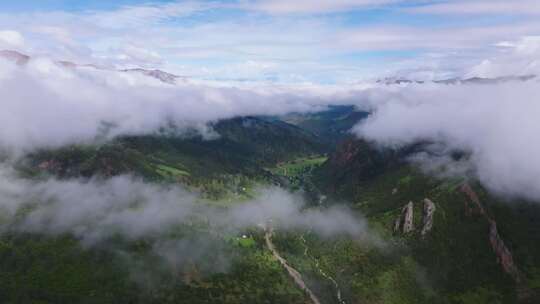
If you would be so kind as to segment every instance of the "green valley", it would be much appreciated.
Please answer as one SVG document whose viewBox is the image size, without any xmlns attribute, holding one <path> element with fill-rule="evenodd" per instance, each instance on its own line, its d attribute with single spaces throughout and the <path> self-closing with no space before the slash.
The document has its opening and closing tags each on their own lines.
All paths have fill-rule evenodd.
<svg viewBox="0 0 540 304">
<path fill-rule="evenodd" d="M 421 150 L 422 145 L 387 151 L 375 149 L 365 142 L 346 138 L 332 151 L 333 141 L 314 132 L 312 127 L 304 129 L 276 119 L 249 117 L 220 122 L 215 127 L 218 138 L 180 137 L 159 134 L 134 137 L 122 137 L 97 145 L 77 145 L 54 150 L 43 150 L 29 155 L 17 165 L 19 175 L 38 180 L 107 179 L 116 176 L 133 175 L 148 183 L 173 186 L 180 185 L 202 194 L 197 204 L 225 209 L 246 204 L 258 197 L 260 187 L 279 186 L 301 194 L 307 201 L 304 211 L 348 208 L 350 215 L 366 223 L 369 237 L 356 237 L 340 233 L 325 235 L 303 228 L 288 229 L 276 223 L 273 238 L 276 249 L 322 303 L 511 303 L 519 300 L 525 303 L 533 303 L 539 288 L 540 263 L 535 233 L 540 228 L 540 212 L 536 206 L 525 202 L 508 205 L 473 181 L 432 177 L 406 161 L 407 156 Z M 216 227 L 203 213 L 199 217 L 154 235 L 130 239 L 117 234 L 96 246 L 85 247 L 77 236 L 67 233 L 52 236 L 16 232 L 16 222 L 0 240 L 0 258 L 2 269 L 0 299 L 5 303 L 303 303 L 310 301 L 307 293 L 296 285 L 265 244 L 263 228 L 254 226 L 232 233 Z M 499 234 L 521 275 L 519 282 L 502 267 L 500 254 L 490 244 L 490 220 L 496 221 Z M 203 249 L 195 256 L 176 262 L 156 250 L 165 241 Z M 413 205 L 412 232 L 396 231 L 394 227 L 409 200 Z M 432 227 L 425 235 L 421 232 L 425 215 L 422 202 L 427 198 L 435 203 Z M 468 205 L 470 198 L 460 189 L 470 182 L 487 215 Z M 317 118 L 321 124 L 341 124 L 331 109 Z"/>
</svg>

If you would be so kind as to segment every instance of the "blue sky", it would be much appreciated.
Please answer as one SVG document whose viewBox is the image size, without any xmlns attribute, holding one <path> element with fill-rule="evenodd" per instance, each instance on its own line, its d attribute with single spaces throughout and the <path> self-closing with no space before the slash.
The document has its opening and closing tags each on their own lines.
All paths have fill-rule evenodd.
<svg viewBox="0 0 540 304">
<path fill-rule="evenodd" d="M 504 1 L 500 0 L 413 1 L 391 0 L 308 0 L 170 1 L 122 0 L 118 1 L 46 0 L 4 1 L 0 4 L 0 34 L 0 48 L 12 48 L 34 55 L 119 67 L 134 67 L 159 68 L 190 77 L 203 79 L 326 83 L 355 82 L 363 79 L 392 76 L 418 78 L 442 78 L 463 75 L 486 60 L 490 62 L 507 53 L 520 42 L 540 34 L 540 23 L 536 21 L 540 13 L 540 4 L 535 0 Z M 13 43 L 13 31 L 22 38 Z"/>
<path fill-rule="evenodd" d="M 28 0 L 24 1 L 3 1 L 6 3 L 2 3 L 2 8 L 4 11 L 17 12 L 42 11 L 53 11 L 58 10 L 73 11 L 93 9 L 101 9 L 105 10 L 118 8 L 125 5 L 139 5 L 149 3 L 151 1 L 141 0 L 116 0 L 112 1 L 108 0 L 94 0 L 90 1 L 80 0 Z M 156 1 L 152 1 L 152 3 L 163 3 L 168 1 L 162 1 L 158 0 Z"/>
</svg>

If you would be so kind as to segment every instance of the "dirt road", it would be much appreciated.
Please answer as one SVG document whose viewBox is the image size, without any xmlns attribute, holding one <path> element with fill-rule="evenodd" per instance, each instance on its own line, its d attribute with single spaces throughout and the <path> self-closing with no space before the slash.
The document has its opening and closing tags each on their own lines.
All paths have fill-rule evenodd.
<svg viewBox="0 0 540 304">
<path fill-rule="evenodd" d="M 307 286 L 302 278 L 301 274 L 297 270 L 290 266 L 284 258 L 280 256 L 279 252 L 276 249 L 272 241 L 273 229 L 270 223 L 266 225 L 265 232 L 265 239 L 267 247 L 271 251 L 274 256 L 287 271 L 289 275 L 299 287 L 307 293 L 314 304 L 321 304 L 319 300 L 316 296 Z"/>
</svg>

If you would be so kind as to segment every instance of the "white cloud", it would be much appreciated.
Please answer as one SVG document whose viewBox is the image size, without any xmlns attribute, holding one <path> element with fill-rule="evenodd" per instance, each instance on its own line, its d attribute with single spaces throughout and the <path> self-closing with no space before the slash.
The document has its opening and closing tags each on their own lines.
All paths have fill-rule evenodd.
<svg viewBox="0 0 540 304">
<path fill-rule="evenodd" d="M 30 150 L 39 147 L 53 147 L 67 144 L 94 140 L 106 122 L 115 125 L 109 136 L 124 134 L 148 134 L 171 122 L 177 125 L 180 133 L 188 128 L 196 128 L 202 131 L 207 130 L 206 123 L 222 119 L 248 115 L 269 115 L 282 114 L 292 111 L 310 111 L 321 109 L 325 104 L 338 102 L 351 97 L 331 89 L 321 96 L 325 89 L 318 90 L 297 88 L 293 89 L 269 86 L 253 88 L 213 87 L 205 84 L 183 83 L 176 85 L 169 85 L 141 74 L 101 70 L 90 67 L 65 68 L 45 58 L 39 58 L 30 61 L 26 66 L 10 69 L 10 73 L 0 77 L 0 93 L 3 111 L 0 111 L 0 147 L 18 152 Z"/>
<path fill-rule="evenodd" d="M 264 0 L 222 3 L 214 2 L 186 2 L 154 3 L 120 7 L 110 11 L 47 12 L 8 14 L 0 14 L 0 28 L 15 28 L 26 37 L 25 50 L 31 54 L 50 55 L 59 60 L 63 59 L 85 63 L 96 63 L 108 66 L 132 66 L 159 67 L 176 74 L 213 79 L 244 79 L 263 80 L 271 78 L 280 81 L 354 81 L 359 78 L 384 76 L 405 60 L 411 62 L 411 57 L 418 58 L 417 63 L 422 64 L 429 53 L 446 54 L 444 62 L 430 59 L 433 64 L 423 66 L 422 77 L 428 77 L 430 66 L 447 68 L 453 71 L 462 69 L 473 60 L 480 62 L 493 54 L 496 44 L 502 41 L 516 41 L 521 37 L 539 35 L 540 25 L 533 17 L 487 21 L 481 18 L 457 19 L 445 19 L 428 27 L 411 21 L 418 16 L 391 4 L 398 1 L 353 0 L 333 1 L 296 1 Z M 357 9 L 368 9 L 374 7 L 383 7 L 386 13 L 392 12 L 391 18 L 350 24 L 342 13 Z M 245 62 L 273 62 L 276 66 L 263 72 L 271 75 L 258 78 L 255 70 L 246 66 Z M 227 12 L 213 17 L 213 12 L 225 9 L 238 10 L 228 18 Z M 380 51 L 392 51 L 373 59 L 369 54 Z M 399 51 L 416 52 L 411 55 L 400 55 Z M 449 56 L 457 51 L 459 56 Z M 330 16 L 326 12 L 338 13 Z M 259 12 L 269 12 L 268 16 Z"/>
<path fill-rule="evenodd" d="M 100 11 L 91 12 L 85 17 L 89 22 L 98 24 L 99 26 L 116 29 L 125 28 L 135 28 L 148 26 L 174 18 L 183 17 L 188 16 L 196 12 L 209 9 L 215 6 L 214 4 L 194 1 L 187 1 L 183 2 L 174 2 L 162 4 L 151 4 L 132 6 L 124 6 L 118 9 L 106 12 Z"/>
<path fill-rule="evenodd" d="M 256 189 L 257 197 L 245 202 L 233 202 L 227 209 L 204 203 L 198 195 L 178 185 L 169 185 L 149 184 L 130 176 L 119 176 L 104 180 L 34 180 L 20 179 L 10 168 L 0 167 L 0 177 L 3 181 L 0 185 L 0 233 L 11 231 L 57 235 L 69 233 L 86 245 L 93 246 L 117 236 L 130 240 L 144 238 L 148 240 L 170 240 L 170 232 L 181 225 L 191 226 L 198 224 L 208 229 L 211 233 L 223 236 L 236 234 L 243 230 L 266 224 L 269 219 L 280 229 L 300 229 L 311 230 L 323 236 L 345 234 L 351 236 L 357 240 L 378 241 L 375 236 L 369 234 L 367 224 L 360 215 L 355 214 L 350 210 L 338 207 L 311 209 L 305 209 L 304 202 L 300 195 L 276 188 Z M 175 252 L 176 256 L 186 256 L 199 248 L 186 248 L 181 252 Z M 198 239 L 209 238 L 204 233 L 193 232 L 192 236 Z M 179 241 L 183 237 L 177 237 L 174 241 Z"/>
<path fill-rule="evenodd" d="M 133 65 L 141 67 L 148 66 L 157 66 L 163 63 L 163 59 L 156 51 L 150 50 L 146 48 L 132 45 L 125 45 L 114 51 L 114 52 L 118 54 L 116 57 L 123 65 Z"/>
<path fill-rule="evenodd" d="M 11 30 L 0 30 L 0 47 L 7 48 L 13 48 L 17 49 L 23 47 L 25 42 L 24 38 L 23 37 L 19 32 Z"/>
<path fill-rule="evenodd" d="M 253 1 L 247 1 L 239 7 L 256 10 L 272 14 L 308 14 L 313 13 L 318 14 L 331 13 L 355 9 L 366 9 L 375 8 L 394 3 L 400 2 L 403 0 L 298 0 L 294 1 L 282 0 L 258 0 Z"/>
<path fill-rule="evenodd" d="M 439 51 L 453 51 L 457 50 L 473 52 L 478 49 L 483 50 L 503 40 L 514 40 L 524 36 L 534 35 L 540 31 L 540 23 L 534 22 L 518 22 L 511 24 L 497 25 L 475 26 L 464 25 L 460 26 L 429 28 L 423 28 L 399 26 L 390 27 L 388 26 L 382 26 L 359 28 L 341 31 L 334 40 L 336 43 L 332 45 L 346 49 L 369 50 L 430 50 L 430 52 Z"/>
<path fill-rule="evenodd" d="M 452 1 L 436 2 L 414 8 L 408 9 L 410 12 L 434 14 L 486 14 L 509 15 L 536 15 L 540 14 L 540 3 L 535 0 L 458 0 L 456 1 Z"/>
<path fill-rule="evenodd" d="M 42 34 L 48 36 L 55 41 L 64 45 L 75 45 L 75 40 L 72 36 L 71 32 L 67 28 L 56 26 L 48 26 L 36 26 L 31 29 L 32 32 Z"/>
<path fill-rule="evenodd" d="M 480 63 L 472 67 L 467 73 L 467 77 L 498 77 L 510 75 L 540 75 L 540 36 L 525 36 L 518 40 L 514 41 L 503 41 L 497 44 L 499 48 L 499 52 L 490 58 L 482 60 Z"/>
<path fill-rule="evenodd" d="M 536 98 L 540 93 L 540 87 L 537 81 L 528 82 L 516 82 L 488 85 L 414 85 L 403 88 L 394 87 L 375 91 L 368 95 L 375 111 L 372 117 L 355 128 L 356 134 L 384 145 L 394 146 L 412 143 L 422 140 L 429 140 L 443 143 L 448 148 L 471 152 L 470 163 L 478 179 L 493 192 L 540 200 L 540 189 L 537 184 L 540 179 L 540 145 L 536 139 L 540 124 L 540 104 Z"/>
</svg>

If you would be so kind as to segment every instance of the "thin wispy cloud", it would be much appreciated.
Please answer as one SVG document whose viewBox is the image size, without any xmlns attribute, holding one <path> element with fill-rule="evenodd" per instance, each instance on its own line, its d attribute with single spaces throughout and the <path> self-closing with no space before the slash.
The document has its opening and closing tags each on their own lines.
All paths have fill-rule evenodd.
<svg viewBox="0 0 540 304">
<path fill-rule="evenodd" d="M 409 62 L 425 63 L 425 58 L 435 61 L 432 54 L 436 53 L 446 62 L 431 64 L 439 67 L 438 75 L 461 76 L 470 70 L 471 65 L 476 65 L 491 57 L 501 49 L 497 47 L 501 42 L 513 41 L 540 34 L 540 26 L 534 17 L 539 8 L 535 1 L 446 1 L 442 2 L 383 0 L 298 1 L 263 0 L 259 1 L 165 1 L 156 2 L 123 1 L 121 5 L 75 4 L 62 10 L 37 1 L 31 10 L 20 9 L 13 12 L 0 14 L 0 47 L 19 49 L 35 55 L 46 55 L 54 58 L 119 67 L 145 67 L 166 69 L 177 74 L 209 80 L 233 80 L 272 81 L 284 83 L 299 82 L 354 82 L 367 77 L 380 77 L 405 73 Z M 17 39 L 6 37 L 6 33 L 18 35 Z M 490 18 L 498 12 L 500 17 Z"/>
<path fill-rule="evenodd" d="M 180 2 L 173 2 L 162 4 L 150 4 L 123 6 L 115 10 L 109 11 L 91 11 L 85 12 L 89 21 L 104 27 L 115 28 L 126 28 L 150 26 L 158 23 L 167 21 L 171 19 L 189 16 L 197 12 L 207 10 L 217 6 L 210 2 L 206 3 L 201 1 L 184 1 Z"/>
<path fill-rule="evenodd" d="M 457 15 L 461 14 L 474 15 L 492 14 L 503 15 L 540 15 L 540 2 L 533 0 L 519 0 L 515 1 L 511 0 L 457 0 L 455 1 L 451 1 L 437 2 L 418 7 L 412 8 L 409 10 L 412 12 L 430 14 L 452 14 Z"/>
<path fill-rule="evenodd" d="M 295 1 L 279 0 L 257 0 L 253 1 L 241 1 L 239 7 L 244 9 L 260 11 L 271 14 L 324 14 L 340 12 L 351 10 L 357 10 L 378 8 L 387 5 L 402 2 L 404 0 L 310 0 L 299 0 Z"/>
</svg>

